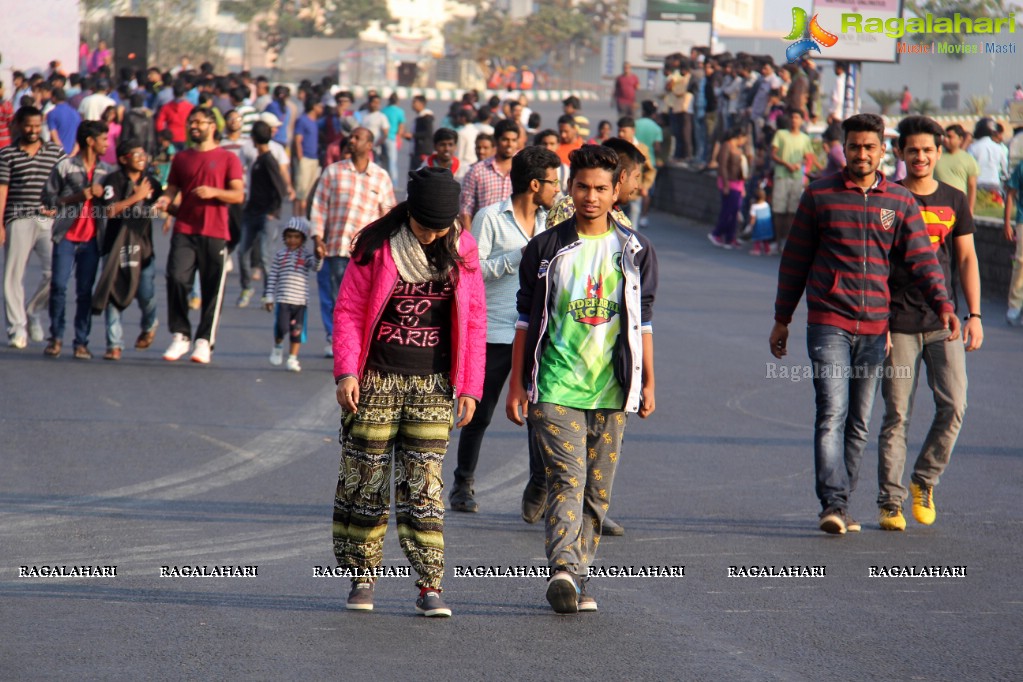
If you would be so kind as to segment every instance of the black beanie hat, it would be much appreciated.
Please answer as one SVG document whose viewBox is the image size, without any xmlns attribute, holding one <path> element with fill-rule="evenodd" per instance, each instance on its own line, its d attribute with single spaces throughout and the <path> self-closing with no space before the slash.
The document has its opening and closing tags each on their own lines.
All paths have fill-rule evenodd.
<svg viewBox="0 0 1023 682">
<path fill-rule="evenodd" d="M 407 192 L 409 214 L 425 228 L 433 230 L 442 230 L 452 227 L 458 215 L 461 189 L 459 184 L 448 169 L 432 167 L 425 167 L 414 171 L 410 171 Z"/>
</svg>

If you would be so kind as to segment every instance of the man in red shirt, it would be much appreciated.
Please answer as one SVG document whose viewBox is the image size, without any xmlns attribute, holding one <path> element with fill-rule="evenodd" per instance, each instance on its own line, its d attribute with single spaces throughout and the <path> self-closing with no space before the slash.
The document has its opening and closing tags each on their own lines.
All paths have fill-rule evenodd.
<svg viewBox="0 0 1023 682">
<path fill-rule="evenodd" d="M 635 73 L 631 72 L 631 66 L 627 61 L 623 65 L 623 73 L 618 76 L 615 81 L 614 92 L 614 103 L 620 116 L 634 116 L 637 91 L 639 88 L 639 80 Z"/>
<path fill-rule="evenodd" d="M 155 120 L 155 127 L 156 131 L 170 130 L 172 137 L 172 142 L 177 149 L 183 149 L 189 134 L 187 127 L 188 122 L 193 106 L 185 97 L 188 91 L 188 87 L 183 81 L 178 80 L 173 85 L 174 100 L 162 106 Z"/>
<path fill-rule="evenodd" d="M 180 204 L 174 211 L 176 216 L 167 267 L 169 327 L 174 339 L 163 356 L 165 360 L 176 361 L 191 349 L 192 330 L 188 316 L 188 295 L 198 269 L 202 294 L 202 304 L 191 360 L 203 364 L 210 362 L 224 286 L 229 228 L 228 204 L 242 203 L 244 199 L 243 169 L 237 155 L 220 147 L 214 139 L 215 119 L 211 109 L 195 108 L 188 118 L 189 139 L 195 145 L 174 155 L 165 193 L 155 205 L 162 211 L 173 205 L 174 199 L 180 195 Z M 169 223 L 165 223 L 164 232 L 170 230 Z"/>
</svg>

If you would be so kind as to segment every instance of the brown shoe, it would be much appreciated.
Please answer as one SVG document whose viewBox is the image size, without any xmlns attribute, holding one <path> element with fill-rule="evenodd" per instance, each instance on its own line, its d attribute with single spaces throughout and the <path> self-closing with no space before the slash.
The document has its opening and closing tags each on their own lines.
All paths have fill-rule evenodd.
<svg viewBox="0 0 1023 682">
<path fill-rule="evenodd" d="M 50 340 L 44 350 L 44 355 L 48 357 L 55 358 L 60 356 L 62 348 L 62 342 L 57 339 L 50 339 Z"/>
<path fill-rule="evenodd" d="M 156 331 L 156 327 L 150 330 L 142 332 L 138 337 L 135 344 L 135 350 L 144 350 L 149 348 L 155 340 Z"/>
<path fill-rule="evenodd" d="M 119 348 L 109 348 L 103 356 L 103 360 L 116 361 L 121 359 L 122 354 L 122 350 Z"/>
<path fill-rule="evenodd" d="M 86 346 L 76 345 L 74 348 L 74 359 L 87 360 L 92 359 L 93 356 Z"/>
</svg>

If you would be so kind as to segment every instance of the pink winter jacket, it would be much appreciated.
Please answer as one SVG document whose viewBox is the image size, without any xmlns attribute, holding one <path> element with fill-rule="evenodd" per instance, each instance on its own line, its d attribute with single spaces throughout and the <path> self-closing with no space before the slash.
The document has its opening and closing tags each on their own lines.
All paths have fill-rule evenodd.
<svg viewBox="0 0 1023 682">
<path fill-rule="evenodd" d="M 347 266 L 335 305 L 333 343 L 335 381 L 347 375 L 362 379 L 370 346 L 371 335 L 399 278 L 388 241 L 376 252 L 368 265 L 360 266 L 353 259 Z M 466 396 L 481 401 L 485 369 L 486 343 L 486 314 L 485 293 L 476 242 L 468 231 L 461 231 L 458 251 L 465 262 L 459 269 L 459 278 L 454 295 L 452 337 L 452 368 L 450 377 L 456 397 Z"/>
</svg>

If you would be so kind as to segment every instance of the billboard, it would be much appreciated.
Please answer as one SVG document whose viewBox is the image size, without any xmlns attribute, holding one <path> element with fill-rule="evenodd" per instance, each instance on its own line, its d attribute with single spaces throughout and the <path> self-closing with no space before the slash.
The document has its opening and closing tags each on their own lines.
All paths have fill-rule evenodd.
<svg viewBox="0 0 1023 682">
<path fill-rule="evenodd" d="M 708 46 L 711 42 L 713 11 L 713 0 L 694 0 L 684 1 L 662 0 L 648 0 L 643 25 L 643 50 L 645 58 L 659 60 L 672 53 L 679 52 L 686 54 L 695 46 Z"/>
</svg>

